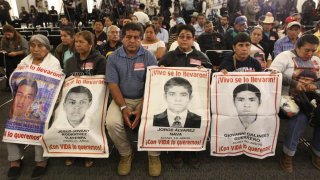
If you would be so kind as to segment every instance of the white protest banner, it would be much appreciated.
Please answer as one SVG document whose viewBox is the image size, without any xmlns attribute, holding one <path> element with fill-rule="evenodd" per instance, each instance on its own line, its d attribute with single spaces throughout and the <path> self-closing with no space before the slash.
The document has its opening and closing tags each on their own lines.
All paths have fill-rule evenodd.
<svg viewBox="0 0 320 180">
<path fill-rule="evenodd" d="M 211 70 L 203 68 L 202 69 L 192 68 L 149 67 L 147 74 L 144 98 L 143 109 L 139 131 L 138 146 L 138 151 L 145 151 L 149 150 L 156 151 L 198 151 L 205 150 L 210 123 L 210 80 Z"/>
<path fill-rule="evenodd" d="M 18 66 L 11 76 L 10 79 L 10 86 L 14 96 L 13 105 L 12 103 L 3 137 L 3 142 L 9 142 L 21 144 L 25 144 L 40 145 L 39 139 L 44 133 L 45 122 L 49 121 L 56 101 L 58 97 L 65 75 L 61 72 L 55 72 L 36 65 L 32 65 L 28 66 Z"/>
<path fill-rule="evenodd" d="M 270 72 L 254 73 L 250 72 L 246 73 L 230 72 L 227 74 L 217 73 L 213 74 L 211 89 L 211 108 L 212 112 L 211 139 L 211 155 L 216 156 L 234 156 L 244 154 L 248 156 L 261 159 L 275 154 L 279 127 L 279 119 L 278 114 L 281 94 L 282 80 L 281 74 L 270 74 Z"/>
<path fill-rule="evenodd" d="M 109 153 L 107 140 L 105 132 L 105 121 L 109 90 L 106 87 L 103 75 L 97 75 L 95 76 L 80 76 L 76 77 L 72 76 L 67 78 L 63 86 L 61 100 L 55 112 L 53 122 L 49 124 L 46 124 L 46 130 L 41 140 L 42 145 L 44 149 L 44 157 L 88 157 L 95 158 L 108 157 Z"/>
</svg>

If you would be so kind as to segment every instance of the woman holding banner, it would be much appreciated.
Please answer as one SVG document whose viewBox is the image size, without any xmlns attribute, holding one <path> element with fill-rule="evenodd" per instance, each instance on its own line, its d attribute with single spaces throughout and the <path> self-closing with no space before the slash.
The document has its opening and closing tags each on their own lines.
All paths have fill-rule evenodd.
<svg viewBox="0 0 320 180">
<path fill-rule="evenodd" d="M 87 31 L 80 31 L 75 36 L 75 54 L 69 59 L 66 62 L 64 70 L 66 77 L 71 76 L 85 76 L 104 75 L 106 66 L 106 58 L 102 55 L 101 55 L 99 51 L 93 48 L 94 44 L 94 36 L 91 32 Z M 91 167 L 93 164 L 93 160 L 89 158 L 85 158 L 85 167 Z M 67 158 L 64 165 L 71 166 L 74 162 L 74 158 Z"/>
<path fill-rule="evenodd" d="M 50 45 L 49 40 L 44 36 L 39 34 L 31 37 L 29 44 L 30 54 L 21 61 L 20 65 L 37 65 L 43 68 L 48 69 L 59 72 L 63 72 L 60 66 L 59 60 L 54 57 L 50 52 Z M 35 81 L 29 79 L 27 80 L 22 80 L 16 88 L 18 89 L 12 89 L 15 94 L 14 102 L 12 106 L 12 111 L 11 115 L 19 115 L 20 110 L 17 108 L 23 105 L 18 104 L 21 98 L 29 100 L 24 100 L 24 105 L 27 106 L 26 104 L 32 104 L 31 100 L 36 97 L 38 88 Z M 13 179 L 17 178 L 20 174 L 22 169 L 22 160 L 24 148 L 25 144 L 7 143 L 8 157 L 9 162 L 10 160 L 10 167 L 7 175 L 9 179 Z M 36 179 L 41 178 L 45 174 L 47 166 L 47 158 L 43 157 L 43 150 L 41 146 L 35 145 L 35 157 L 36 165 L 32 173 L 31 178 Z M 26 121 L 27 119 L 21 119 Z M 24 109 L 22 107 L 19 109 Z M 25 117 L 24 115 L 20 117 Z"/>
<path fill-rule="evenodd" d="M 319 90 L 320 85 L 318 80 L 320 76 L 319 68 L 320 64 L 320 59 L 314 55 L 320 42 L 316 36 L 309 34 L 303 36 L 298 39 L 294 50 L 285 51 L 276 56 L 270 67 L 270 68 L 283 74 L 283 82 L 282 95 L 289 95 L 294 97 L 305 93 L 308 96 L 315 92 L 315 90 Z M 296 115 L 290 118 L 288 122 L 288 128 L 284 143 L 280 160 L 280 164 L 283 170 L 289 172 L 293 172 L 293 166 L 292 159 L 295 154 L 299 140 L 304 131 L 305 127 L 309 124 L 310 116 L 311 116 L 307 109 L 300 105 L 300 112 Z M 320 171 L 320 126 L 318 125 L 314 127 L 312 143 L 312 164 Z M 309 101 L 308 97 L 305 101 Z"/>
</svg>

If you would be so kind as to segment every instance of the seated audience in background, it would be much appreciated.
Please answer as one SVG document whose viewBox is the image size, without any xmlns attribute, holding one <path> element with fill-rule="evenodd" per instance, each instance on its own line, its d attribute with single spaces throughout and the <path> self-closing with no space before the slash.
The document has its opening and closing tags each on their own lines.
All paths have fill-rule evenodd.
<svg viewBox="0 0 320 180">
<path fill-rule="evenodd" d="M 233 44 L 233 53 L 225 57 L 220 65 L 219 70 L 220 71 L 225 73 L 230 72 L 258 72 L 262 71 L 262 69 L 260 63 L 255 59 L 251 57 L 250 56 L 251 40 L 248 34 L 242 32 L 237 35 L 234 39 Z"/>
<path fill-rule="evenodd" d="M 155 25 L 151 24 L 147 24 L 145 30 L 144 34 L 144 38 L 141 43 L 142 46 L 149 51 L 155 55 L 158 61 L 164 55 L 166 51 L 166 47 L 164 42 L 160 40 L 156 37 L 157 31 L 157 29 Z"/>
<path fill-rule="evenodd" d="M 258 60 L 261 65 L 262 70 L 264 70 L 266 68 L 266 64 L 265 53 L 263 48 L 260 43 L 262 39 L 262 35 L 263 31 L 262 27 L 259 25 L 255 26 L 251 29 L 251 31 L 250 35 L 251 41 L 250 56 Z"/>
<path fill-rule="evenodd" d="M 108 38 L 107 42 L 104 43 L 97 47 L 97 48 L 103 56 L 104 56 L 108 57 L 111 53 L 117 49 L 122 46 L 122 42 L 120 41 L 120 37 L 119 32 L 120 34 L 120 29 L 116 26 L 114 25 L 112 25 L 108 27 L 107 32 Z"/>
<path fill-rule="evenodd" d="M 172 12 L 170 23 L 169 22 L 170 26 L 170 27 L 174 27 L 176 25 L 176 21 L 179 16 L 175 11 L 173 14 Z"/>
<path fill-rule="evenodd" d="M 215 26 L 216 31 L 217 31 L 224 36 L 229 29 L 232 28 L 229 24 L 229 18 L 228 14 L 226 14 L 222 15 L 219 19 L 219 24 L 218 24 L 216 28 Z"/>
<path fill-rule="evenodd" d="M 250 33 L 246 30 L 247 28 L 247 20 L 245 16 L 239 16 L 235 19 L 234 23 L 234 27 L 229 29 L 227 31 L 225 35 L 226 49 L 231 50 L 232 50 L 233 46 L 233 42 L 235 38 L 238 34 L 238 33 L 243 32 L 247 32 L 248 34 Z"/>
<path fill-rule="evenodd" d="M 105 18 L 104 28 L 103 30 L 106 34 L 107 32 L 107 28 L 111 26 L 113 23 L 113 22 L 110 16 L 105 16 L 104 20 Z"/>
<path fill-rule="evenodd" d="M 225 44 L 224 41 L 224 37 L 219 33 L 214 31 L 214 27 L 211 21 L 206 21 L 204 27 L 204 31 L 206 31 L 199 36 L 197 41 L 200 46 L 201 51 L 205 54 L 207 50 L 220 50 L 224 49 Z"/>
<path fill-rule="evenodd" d="M 62 42 L 57 46 L 55 50 L 54 55 L 60 62 L 61 68 L 62 66 L 63 70 L 66 63 L 66 60 L 72 57 L 74 53 L 75 49 L 74 48 L 74 37 L 75 33 L 73 29 L 67 26 L 68 27 L 61 28 L 60 31 L 61 40 Z"/>
<path fill-rule="evenodd" d="M 139 22 L 144 26 L 150 21 L 149 16 L 144 12 L 145 8 L 145 4 L 141 3 L 140 3 L 138 11 L 133 14 L 133 15 L 137 17 L 138 21 Z"/>
<path fill-rule="evenodd" d="M 94 42 L 95 42 L 95 46 L 100 46 L 102 43 L 107 41 L 107 35 L 103 30 L 104 26 L 103 25 L 103 21 L 101 20 L 96 20 L 94 24 L 94 33 L 95 37 Z"/>
<path fill-rule="evenodd" d="M 274 50 L 273 52 L 275 57 L 282 52 L 289 50 L 291 50 L 295 48 L 295 45 L 299 37 L 299 35 L 301 31 L 301 25 L 300 23 L 296 21 L 291 21 L 293 22 L 288 23 L 286 27 L 286 36 L 277 40 L 274 45 Z"/>
<path fill-rule="evenodd" d="M 197 23 L 197 18 L 199 14 L 198 12 L 194 12 L 189 16 L 191 16 L 190 23 L 189 24 L 193 26 Z"/>
<path fill-rule="evenodd" d="M 205 24 L 206 20 L 206 16 L 203 14 L 199 14 L 197 17 L 197 23 L 192 26 L 195 28 L 195 36 L 197 40 L 198 36 L 204 32 Z"/>
<path fill-rule="evenodd" d="M 273 31 L 274 23 L 274 18 L 273 16 L 269 16 L 265 15 L 267 16 L 262 17 L 260 22 L 263 28 L 263 37 L 261 42 L 260 43 L 264 50 L 265 54 L 265 59 L 274 59 L 274 53 L 273 55 L 274 46 L 275 42 L 279 39 L 278 33 L 275 31 Z M 272 57 L 269 57 L 270 56 Z"/>
<path fill-rule="evenodd" d="M 10 76 L 14 70 L 20 62 L 23 57 L 26 56 L 28 49 L 28 43 L 26 39 L 20 35 L 20 34 L 13 26 L 9 25 L 4 25 L 2 30 L 3 32 L 3 36 L 0 43 L 0 52 L 5 53 L 6 58 L 6 62 L 0 62 L 0 65 L 6 68 L 7 84 L 8 88 L 9 78 Z"/>
<path fill-rule="evenodd" d="M 166 29 L 162 28 L 162 21 L 159 17 L 155 16 L 153 17 L 152 18 L 152 24 L 156 26 L 157 30 L 158 33 L 156 34 L 157 38 L 164 42 L 167 46 L 169 37 L 168 35 L 168 31 Z"/>
<path fill-rule="evenodd" d="M 177 35 L 178 27 L 182 25 L 185 25 L 186 24 L 183 18 L 182 17 L 178 17 L 176 21 L 176 25 L 175 26 L 170 28 L 169 34 L 168 47 L 170 47 L 173 42 L 177 40 Z"/>
<path fill-rule="evenodd" d="M 60 16 L 60 28 L 69 27 L 70 28 L 74 28 L 73 23 L 69 21 L 69 19 L 65 16 Z"/>
<path fill-rule="evenodd" d="M 26 10 L 24 6 L 21 7 L 21 11 L 19 15 L 19 16 L 21 20 L 21 23 L 26 23 L 26 26 L 29 27 L 30 19 L 30 15 Z"/>
</svg>

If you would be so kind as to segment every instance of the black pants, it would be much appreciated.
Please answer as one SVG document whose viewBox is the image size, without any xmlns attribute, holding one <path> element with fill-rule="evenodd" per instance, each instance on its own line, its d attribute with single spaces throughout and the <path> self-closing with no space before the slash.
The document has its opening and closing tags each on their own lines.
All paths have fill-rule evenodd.
<svg viewBox="0 0 320 180">
<path fill-rule="evenodd" d="M 12 57 L 5 55 L 5 62 L 6 74 L 8 81 L 10 77 L 13 72 L 16 68 L 17 66 L 20 62 L 25 56 L 18 56 Z M 7 85 L 9 85 L 9 83 L 7 80 Z"/>
</svg>

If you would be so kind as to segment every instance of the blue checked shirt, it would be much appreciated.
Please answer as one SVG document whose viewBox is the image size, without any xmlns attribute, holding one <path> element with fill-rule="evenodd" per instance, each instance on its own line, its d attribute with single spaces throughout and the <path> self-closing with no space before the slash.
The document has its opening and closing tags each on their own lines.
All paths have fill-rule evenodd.
<svg viewBox="0 0 320 180">
<path fill-rule="evenodd" d="M 284 37 L 280 39 L 279 39 L 275 42 L 274 49 L 273 54 L 274 52 L 274 57 L 275 57 L 282 52 L 293 49 L 295 49 L 295 44 L 291 42 L 289 38 L 287 37 L 289 36 L 286 36 Z"/>
</svg>

